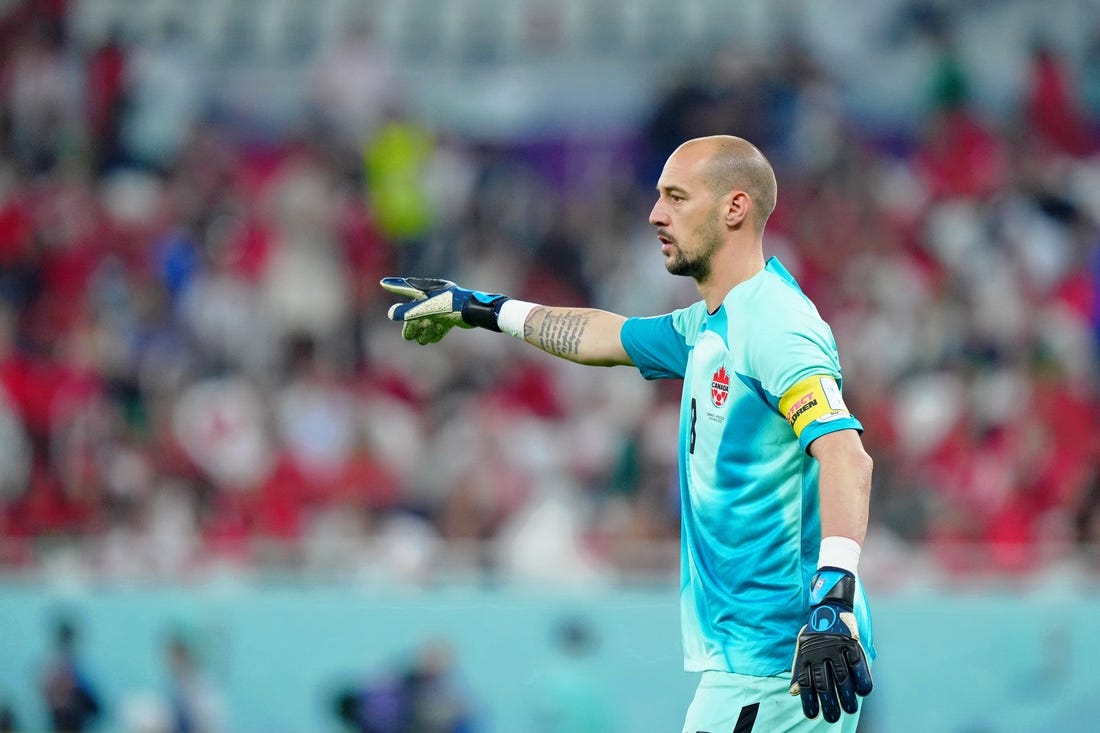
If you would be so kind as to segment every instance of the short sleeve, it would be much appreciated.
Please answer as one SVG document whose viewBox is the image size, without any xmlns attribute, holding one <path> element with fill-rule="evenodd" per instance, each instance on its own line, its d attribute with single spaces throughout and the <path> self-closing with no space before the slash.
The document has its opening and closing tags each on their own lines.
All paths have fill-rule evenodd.
<svg viewBox="0 0 1100 733">
<path fill-rule="evenodd" d="M 813 440 L 827 433 L 843 429 L 862 431 L 862 426 L 849 411 L 843 399 L 838 381 L 829 375 L 814 375 L 798 381 L 779 398 L 779 410 L 790 425 L 805 451 Z"/>
<path fill-rule="evenodd" d="M 647 379 L 684 378 L 691 344 L 687 335 L 693 332 L 691 324 L 695 320 L 690 308 L 664 315 L 644 318 L 629 318 L 623 324 L 620 335 L 623 346 L 640 372 Z M 698 322 L 693 329 L 698 330 Z"/>
<path fill-rule="evenodd" d="M 844 404 L 841 391 L 842 379 L 836 344 L 830 329 L 811 307 L 790 310 L 783 319 L 762 317 L 754 334 L 750 358 L 755 372 L 779 411 L 791 426 L 805 451 L 816 437 L 845 428 L 862 431 L 862 426 Z"/>
</svg>

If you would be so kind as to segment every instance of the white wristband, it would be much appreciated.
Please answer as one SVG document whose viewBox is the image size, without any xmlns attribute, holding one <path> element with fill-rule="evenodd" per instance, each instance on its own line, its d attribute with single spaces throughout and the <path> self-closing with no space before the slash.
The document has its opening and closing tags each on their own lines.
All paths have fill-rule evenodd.
<svg viewBox="0 0 1100 733">
<path fill-rule="evenodd" d="M 525 340 L 524 332 L 525 322 L 531 311 L 538 307 L 538 304 L 519 300 L 509 299 L 502 304 L 498 315 L 497 324 L 501 331 L 509 334 L 521 341 Z"/>
<path fill-rule="evenodd" d="M 833 567 L 848 571 L 855 575 L 861 552 L 860 544 L 849 538 L 841 536 L 830 536 L 822 539 L 820 545 L 818 567 Z"/>
</svg>

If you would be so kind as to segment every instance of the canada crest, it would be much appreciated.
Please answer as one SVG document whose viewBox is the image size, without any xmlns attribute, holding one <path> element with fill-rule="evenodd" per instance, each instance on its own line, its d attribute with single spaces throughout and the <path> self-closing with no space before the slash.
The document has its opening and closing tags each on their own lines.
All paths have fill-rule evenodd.
<svg viewBox="0 0 1100 733">
<path fill-rule="evenodd" d="M 728 400 L 730 387 L 730 378 L 723 364 L 712 376 L 711 391 L 711 395 L 712 401 L 715 407 L 723 407 Z"/>
</svg>

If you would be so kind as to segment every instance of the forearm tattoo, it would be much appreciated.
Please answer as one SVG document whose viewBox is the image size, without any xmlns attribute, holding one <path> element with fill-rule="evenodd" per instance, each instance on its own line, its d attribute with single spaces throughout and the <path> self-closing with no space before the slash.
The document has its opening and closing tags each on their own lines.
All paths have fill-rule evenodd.
<svg viewBox="0 0 1100 733">
<path fill-rule="evenodd" d="M 525 325 L 525 339 L 531 342 L 550 354 L 569 358 L 579 355 L 582 341 L 592 317 L 592 313 L 569 311 L 556 313 L 547 309 L 529 319 Z"/>
</svg>

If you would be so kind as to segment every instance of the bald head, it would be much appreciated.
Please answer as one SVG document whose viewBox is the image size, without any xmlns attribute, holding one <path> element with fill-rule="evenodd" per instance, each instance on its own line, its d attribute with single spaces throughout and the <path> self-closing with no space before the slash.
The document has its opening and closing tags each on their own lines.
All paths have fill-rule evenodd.
<svg viewBox="0 0 1100 733">
<path fill-rule="evenodd" d="M 742 138 L 728 135 L 716 135 L 705 137 L 695 138 L 682 144 L 677 151 L 681 150 L 702 153 L 705 157 L 704 170 L 709 189 L 717 199 L 735 190 L 744 191 L 752 202 L 754 228 L 757 234 L 762 232 L 766 222 L 776 205 L 777 185 L 773 167 L 757 147 Z"/>
</svg>

